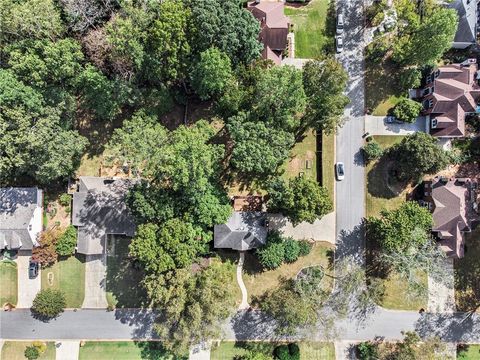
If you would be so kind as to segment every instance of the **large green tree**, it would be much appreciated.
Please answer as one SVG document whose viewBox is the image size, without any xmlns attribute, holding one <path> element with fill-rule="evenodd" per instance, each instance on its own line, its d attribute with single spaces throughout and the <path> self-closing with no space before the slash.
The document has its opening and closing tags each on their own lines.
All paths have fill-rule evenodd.
<svg viewBox="0 0 480 360">
<path fill-rule="evenodd" d="M 317 181 L 308 177 L 296 177 L 287 182 L 282 179 L 278 179 L 272 182 L 269 187 L 269 199 L 267 205 L 270 211 L 277 211 L 283 213 L 295 225 L 305 221 L 312 223 L 316 220 L 322 217 L 333 210 L 333 204 L 326 189 L 319 185 Z"/>
<path fill-rule="evenodd" d="M 398 120 L 409 123 L 414 123 L 419 115 L 422 108 L 422 104 L 416 101 L 406 98 L 400 101 L 393 109 L 393 114 Z"/>
<path fill-rule="evenodd" d="M 180 219 L 171 219 L 159 226 L 155 224 L 145 224 L 139 226 L 137 233 L 130 246 L 130 254 L 140 261 L 143 265 L 146 271 L 150 273 L 161 273 L 167 271 L 186 267 L 192 264 L 199 255 L 206 252 L 206 242 L 210 241 L 203 233 L 202 229 L 194 227 L 192 224 Z"/>
<path fill-rule="evenodd" d="M 318 130 L 322 130 L 328 133 L 334 132 L 342 123 L 344 108 L 348 105 L 349 101 L 348 97 L 344 94 L 347 84 L 348 76 L 341 64 L 336 61 L 333 57 L 328 57 L 320 60 L 313 60 L 306 63 L 303 69 L 303 79 L 304 89 L 307 96 L 307 110 L 304 118 L 305 124 Z"/>
<path fill-rule="evenodd" d="M 447 152 L 438 145 L 438 140 L 432 136 L 423 132 L 417 132 L 413 134 L 406 136 L 393 150 L 390 154 L 390 157 L 395 160 L 399 178 L 407 180 L 416 180 L 420 177 L 427 174 L 434 174 L 445 168 L 449 162 L 449 157 Z"/>
<path fill-rule="evenodd" d="M 245 10 L 237 0 L 205 0 L 201 1 L 191 0 L 187 0 L 188 7 L 190 8 L 192 13 L 189 26 L 191 44 L 194 50 L 197 54 L 202 52 L 213 46 L 217 48 L 228 55 L 234 65 L 241 63 L 246 64 L 259 57 L 263 46 L 258 39 L 260 30 L 260 26 L 258 22 L 251 13 Z"/>
</svg>

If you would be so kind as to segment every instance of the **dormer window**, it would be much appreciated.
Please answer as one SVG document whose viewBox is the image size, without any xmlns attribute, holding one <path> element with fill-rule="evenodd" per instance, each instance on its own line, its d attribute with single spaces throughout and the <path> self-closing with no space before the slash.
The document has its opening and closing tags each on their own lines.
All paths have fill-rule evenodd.
<svg viewBox="0 0 480 360">
<path fill-rule="evenodd" d="M 433 100 L 431 99 L 429 99 L 424 101 L 423 100 L 422 104 L 425 110 L 429 109 L 429 108 L 433 107 Z"/>
<path fill-rule="evenodd" d="M 440 75 L 440 71 L 438 68 L 434 73 L 434 77 L 436 78 Z"/>
<path fill-rule="evenodd" d="M 432 75 L 431 74 L 426 77 L 426 82 L 427 84 L 432 82 Z"/>
<path fill-rule="evenodd" d="M 434 119 L 431 119 L 431 128 L 434 129 L 437 127 L 438 122 L 436 118 L 432 118 Z"/>
<path fill-rule="evenodd" d="M 432 108 L 433 106 L 433 101 L 434 100 L 430 99 L 428 101 L 428 108 Z"/>
<path fill-rule="evenodd" d="M 30 232 L 32 230 L 32 226 L 33 225 L 29 224 L 28 229 Z"/>
<path fill-rule="evenodd" d="M 432 94 L 434 91 L 434 87 L 429 87 L 425 88 L 423 92 L 423 96 L 426 96 Z"/>
</svg>

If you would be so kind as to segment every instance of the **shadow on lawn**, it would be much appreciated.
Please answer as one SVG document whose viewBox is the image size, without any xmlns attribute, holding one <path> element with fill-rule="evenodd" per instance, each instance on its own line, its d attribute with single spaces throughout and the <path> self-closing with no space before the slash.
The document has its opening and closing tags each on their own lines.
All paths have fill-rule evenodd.
<svg viewBox="0 0 480 360">
<path fill-rule="evenodd" d="M 368 177 L 367 186 L 369 194 L 377 198 L 392 199 L 398 197 L 404 190 L 407 187 L 408 183 L 399 181 L 395 176 L 394 160 L 392 160 L 389 154 L 385 154 L 374 164 L 372 169 L 368 172 L 367 179 Z"/>
<path fill-rule="evenodd" d="M 365 72 L 365 105 L 368 110 L 372 111 L 380 104 L 385 101 L 391 96 L 401 96 L 402 92 L 398 85 L 397 81 L 394 76 L 395 72 L 398 71 L 394 65 L 390 62 L 388 60 L 380 63 L 375 63 L 367 58 Z"/>
</svg>

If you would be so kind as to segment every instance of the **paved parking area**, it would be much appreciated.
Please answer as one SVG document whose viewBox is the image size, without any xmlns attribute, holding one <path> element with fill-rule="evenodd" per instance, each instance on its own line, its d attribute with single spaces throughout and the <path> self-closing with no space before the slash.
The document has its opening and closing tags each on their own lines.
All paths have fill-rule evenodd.
<svg viewBox="0 0 480 360">
<path fill-rule="evenodd" d="M 16 261 L 17 265 L 18 277 L 18 295 L 17 308 L 30 308 L 36 295 L 41 289 L 41 275 L 40 270 L 38 275 L 35 279 L 30 279 L 28 272 L 29 261 L 31 257 L 31 251 L 19 251 Z"/>
<path fill-rule="evenodd" d="M 82 308 L 107 308 L 108 304 L 106 298 L 106 255 L 87 255 L 85 265 L 85 296 Z"/>
<path fill-rule="evenodd" d="M 411 134 L 417 132 L 426 132 L 426 122 L 425 117 L 418 117 L 416 122 L 411 124 L 407 123 L 403 123 L 399 124 L 396 123 L 392 124 L 388 124 L 385 122 L 386 116 L 378 116 L 366 115 L 365 118 L 365 132 L 371 135 L 406 135 Z"/>
</svg>

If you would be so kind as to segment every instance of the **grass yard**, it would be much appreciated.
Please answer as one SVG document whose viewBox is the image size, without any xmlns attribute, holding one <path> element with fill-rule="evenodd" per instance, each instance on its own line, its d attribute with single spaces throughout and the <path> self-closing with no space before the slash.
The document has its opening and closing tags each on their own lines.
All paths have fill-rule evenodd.
<svg viewBox="0 0 480 360">
<path fill-rule="evenodd" d="M 85 287 L 85 259 L 83 255 L 77 254 L 79 255 L 63 258 L 53 265 L 47 268 L 42 269 L 41 274 L 41 286 L 43 290 L 49 288 L 61 290 L 65 293 L 67 308 L 81 308 L 84 299 Z"/>
<path fill-rule="evenodd" d="M 112 341 L 102 342 L 87 341 L 84 346 L 80 347 L 79 360 L 89 360 L 93 359 L 98 360 L 139 360 L 144 359 L 167 360 L 179 359 L 161 348 L 161 344 L 157 342 L 133 342 L 129 341 L 115 342 Z"/>
<path fill-rule="evenodd" d="M 480 359 L 480 345 L 458 345 L 457 348 L 457 360 L 476 360 Z"/>
<path fill-rule="evenodd" d="M 143 307 L 146 303 L 146 294 L 144 288 L 140 285 L 144 275 L 140 267 L 137 268 L 128 256 L 129 250 L 130 239 L 126 237 L 118 236 L 113 237 L 108 237 L 107 254 L 107 279 L 106 283 L 107 297 L 108 304 L 113 307 L 134 308 Z"/>
<path fill-rule="evenodd" d="M 405 200 L 406 193 L 403 192 L 399 195 L 394 193 L 386 186 L 385 174 L 386 170 L 385 168 L 386 162 L 381 159 L 378 161 L 374 161 L 369 163 L 366 168 L 367 179 L 366 180 L 367 187 L 366 200 L 366 216 L 378 216 L 382 209 L 390 210 L 396 208 L 404 202 Z M 402 140 L 405 136 L 375 136 L 374 139 L 384 150 L 389 148 Z"/>
<path fill-rule="evenodd" d="M 480 256 L 480 225 L 471 233 L 467 234 L 465 244 L 465 256 L 461 259 L 455 260 L 455 288 L 456 306 L 458 311 L 471 311 L 476 308 L 476 312 L 480 312 L 480 308 L 477 307 L 480 302 L 480 284 L 477 282 L 480 277 L 480 264 L 479 260 Z"/>
<path fill-rule="evenodd" d="M 92 155 L 86 154 L 82 157 L 79 168 L 77 169 L 76 174 L 78 176 L 99 176 L 101 167 L 102 157 L 99 155 Z"/>
<path fill-rule="evenodd" d="M 328 52 L 333 52 L 334 46 L 334 33 L 335 21 L 334 2 L 327 0 L 313 0 L 307 5 L 294 7 L 286 5 L 285 10 L 285 14 L 292 20 L 295 37 L 295 58 L 316 58 Z"/>
<path fill-rule="evenodd" d="M 395 70 L 389 65 L 373 63 L 367 59 L 366 61 L 365 82 L 365 97 L 366 107 L 370 110 L 372 115 L 380 116 L 387 115 L 388 111 L 398 103 L 404 94 L 398 88 L 397 82 L 393 75 Z"/>
<path fill-rule="evenodd" d="M 17 285 L 18 287 L 17 278 L 17 266 L 15 262 L 8 260 L 4 260 L 0 262 L 0 306 L 2 306 L 6 303 L 10 303 L 16 306 L 18 292 Z"/>
<path fill-rule="evenodd" d="M 290 156 L 282 167 L 285 171 L 284 176 L 287 178 L 292 178 L 297 177 L 301 172 L 306 176 L 317 180 L 317 167 L 316 144 L 316 132 L 313 130 L 308 130 L 305 134 L 303 140 L 295 144 L 291 151 L 291 155 Z"/>
<path fill-rule="evenodd" d="M 323 134 L 322 137 L 322 185 L 327 188 L 329 195 L 335 205 L 334 197 L 335 177 L 334 165 L 335 161 L 335 139 L 336 139 L 334 134 L 327 135 Z"/>
<path fill-rule="evenodd" d="M 387 186 L 388 168 L 388 162 L 385 158 L 369 163 L 366 169 L 367 183 L 366 198 L 366 216 L 379 216 L 382 210 L 392 210 L 398 208 L 406 199 L 408 188 L 405 188 L 398 192 L 394 192 L 391 187 Z M 409 293 L 406 282 L 398 277 L 395 273 L 390 273 L 387 278 L 383 273 L 381 279 L 385 287 L 385 293 L 381 303 L 379 305 L 389 309 L 406 310 L 416 310 L 427 307 L 427 296 L 413 297 L 408 295 Z M 385 150 L 400 142 L 405 136 L 375 136 L 374 140 Z M 427 284 L 427 273 L 419 273 L 418 276 L 422 283 Z M 366 257 L 371 264 L 375 261 L 371 257 Z M 373 245 L 367 240 L 367 246 L 372 247 Z"/>
<path fill-rule="evenodd" d="M 33 342 L 21 341 L 6 341 L 3 346 L 0 358 L 7 360 L 24 360 L 26 359 L 24 355 L 25 349 L 33 344 Z M 38 357 L 38 360 L 55 360 L 56 356 L 56 351 L 55 347 L 54 342 L 47 342 L 47 347 L 45 352 Z"/>
<path fill-rule="evenodd" d="M 274 349 L 277 344 L 265 342 L 242 342 L 222 341 L 220 345 L 212 350 L 211 355 L 211 360 L 233 360 L 240 356 L 247 354 L 247 349 L 257 350 L 269 355 L 273 354 Z M 335 360 L 335 351 L 333 343 L 313 342 L 299 342 L 300 352 L 300 360 Z"/>
<path fill-rule="evenodd" d="M 255 254 L 251 252 L 246 253 L 243 278 L 246 286 L 250 303 L 254 297 L 260 297 L 265 294 L 268 290 L 276 288 L 286 279 L 292 278 L 304 267 L 315 265 L 321 265 L 325 268 L 329 267 L 331 255 L 334 247 L 330 243 L 324 242 L 316 242 L 309 255 L 299 258 L 296 262 L 289 264 L 284 264 L 274 270 L 268 270 L 264 271 Z M 326 288 L 331 289 L 333 285 L 333 281 L 330 277 L 325 276 L 323 281 Z"/>
</svg>

